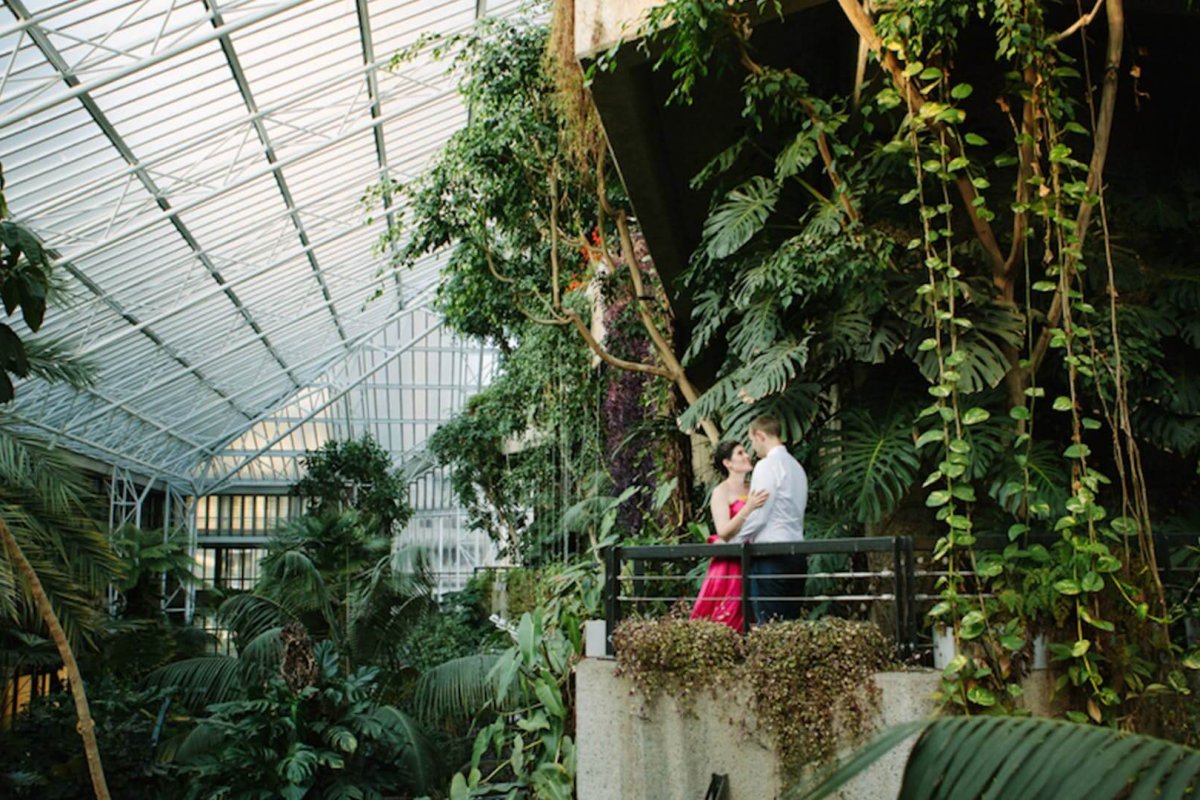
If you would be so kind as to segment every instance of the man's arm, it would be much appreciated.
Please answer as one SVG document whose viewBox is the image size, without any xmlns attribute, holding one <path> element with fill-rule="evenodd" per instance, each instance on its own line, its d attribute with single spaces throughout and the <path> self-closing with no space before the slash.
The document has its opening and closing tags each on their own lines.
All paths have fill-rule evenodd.
<svg viewBox="0 0 1200 800">
<path fill-rule="evenodd" d="M 776 494 L 771 466 L 764 460 L 755 465 L 750 488 L 750 492 L 763 491 L 768 491 L 768 497 L 763 506 L 751 512 L 748 517 L 732 540 L 732 543 L 753 542 L 754 538 L 765 526 L 771 514 L 771 510 L 776 500 Z"/>
</svg>

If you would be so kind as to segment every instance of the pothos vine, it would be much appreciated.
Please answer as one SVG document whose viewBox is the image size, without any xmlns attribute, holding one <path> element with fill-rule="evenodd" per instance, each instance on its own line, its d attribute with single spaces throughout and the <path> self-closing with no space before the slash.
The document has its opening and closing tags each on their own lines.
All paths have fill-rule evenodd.
<svg viewBox="0 0 1200 800">
<path fill-rule="evenodd" d="M 936 360 L 930 403 L 919 417 L 918 450 L 936 445 L 942 456 L 925 482 L 927 502 L 943 529 L 935 550 L 940 596 L 930 615 L 953 630 L 961 651 L 944 673 L 943 698 L 967 712 L 1014 710 L 1020 705 L 1020 674 L 1034 634 L 1046 634 L 1073 720 L 1135 725 L 1139 699 L 1160 691 L 1188 691 L 1166 632 L 1167 608 L 1154 559 L 1146 487 L 1130 422 L 1118 326 L 1118 305 L 1102 186 L 1122 56 L 1124 20 L 1123 0 L 1100 0 L 1061 28 L 1052 28 L 1039 1 L 1019 0 L 971 5 L 955 2 L 894 2 L 871 12 L 857 0 L 838 0 L 838 5 L 883 74 L 884 85 L 873 94 L 874 112 L 905 111 L 897 136 L 881 149 L 906 155 L 914 182 L 899 202 L 915 206 L 921 230 L 907 244 L 926 272 L 917 294 L 930 329 L 918 349 Z M 801 128 L 795 142 L 810 147 L 832 189 L 826 197 L 812 181 L 793 175 L 822 206 L 842 209 L 842 233 L 859 238 L 870 225 L 859 202 L 869 187 L 845 181 L 855 144 L 839 141 L 845 120 L 794 71 L 764 66 L 748 43 L 753 15 L 770 13 L 771 2 L 722 3 L 674 1 L 651 12 L 649 33 L 677 29 L 660 62 L 675 65 L 676 94 L 688 95 L 710 68 L 744 68 L 745 118 L 762 130 L 762 117 Z M 991 272 L 990 302 L 1005 306 L 1025 320 L 1024 342 L 1005 342 L 1007 441 L 1023 479 L 1006 547 L 997 552 L 977 546 L 976 437 L 992 415 L 961 383 L 969 357 L 963 338 L 972 335 L 972 308 L 982 292 L 966 266 L 980 251 Z M 966 123 L 972 86 L 956 79 L 955 43 L 974 15 L 981 18 L 998 40 L 996 59 L 1010 84 L 996 100 L 1011 122 L 1016 155 L 1001 154 L 996 166 L 1017 168 L 1011 196 L 1011 234 L 1003 248 L 988 199 L 997 197 L 982 158 L 990 144 Z M 1065 502 L 1056 508 L 1032 492 L 1034 442 L 1034 416 L 1051 431 L 1062 429 L 1066 441 L 1057 445 L 1066 470 Z M 1080 36 L 1084 72 L 1089 68 L 1086 35 L 1103 8 L 1108 30 L 1098 102 L 1062 44 Z M 1085 241 L 1099 210 L 1108 308 L 1098 311 L 1085 293 Z M 1112 436 L 1117 487 L 1090 448 L 1107 424 Z M 1062 370 L 1061 380 L 1037 380 L 1043 362 Z M 1076 143 L 1091 140 L 1086 164 L 1074 153 Z M 1109 341 L 1102 347 L 1095 331 L 1107 322 Z M 1057 384 L 1063 393 L 1048 399 L 1046 388 Z"/>
<path fill-rule="evenodd" d="M 1016 195 L 1014 247 L 1028 275 L 1033 271 L 1026 236 L 1038 234 L 1045 279 L 1031 284 L 1034 291 L 1055 293 L 1043 334 L 1027 358 L 1020 359 L 1014 371 L 1024 401 L 1010 406 L 1016 433 L 1012 443 L 1024 472 L 1026 497 L 1033 404 L 1046 393 L 1034 380 L 1047 347 L 1060 351 L 1068 393 L 1052 400 L 1053 411 L 1069 414 L 1069 443 L 1062 454 L 1070 463 L 1070 495 L 1062 514 L 1021 504 L 1020 520 L 1009 528 L 1010 546 L 997 558 L 982 557 L 974 550 L 973 487 L 958 480 L 970 468 L 972 449 L 964 431 L 990 417 L 983 407 L 963 408 L 956 368 L 963 360 L 958 334 L 972 323 L 959 313 L 959 301 L 971 293 L 954 262 L 955 244 L 950 185 L 968 180 L 975 189 L 987 188 L 986 178 L 974 169 L 967 145 L 984 143 L 976 136 L 959 130 L 967 114 L 954 103 L 971 95 L 969 84 L 957 83 L 935 63 L 924 64 L 898 26 L 876 42 L 893 68 L 908 109 L 906 121 L 915 186 L 901 201 L 915 199 L 923 228 L 909 246 L 923 253 L 929 281 L 920 288 L 934 331 L 920 346 L 936 354 L 939 381 L 928 390 L 935 400 L 920 416 L 936 418 L 935 425 L 918 439 L 918 447 L 940 441 L 946 455 L 925 483 L 935 487 L 926 500 L 946 527 L 933 556 L 945 569 L 939 580 L 941 600 L 929 614 L 951 626 L 962 650 L 943 672 L 943 699 L 967 710 L 1010 706 L 1021 693 L 1014 657 L 1026 648 L 1030 623 L 1061 627 L 1050 651 L 1064 669 L 1057 688 L 1080 691 L 1086 711 L 1073 708 L 1065 713 L 1078 721 L 1129 721 L 1127 701 L 1164 686 L 1152 680 L 1163 673 L 1136 640 L 1170 651 L 1162 629 L 1144 628 L 1131 646 L 1116 634 L 1123 608 L 1139 622 L 1163 622 L 1165 607 L 1153 562 L 1135 558 L 1128 540 L 1137 539 L 1141 555 L 1152 554 L 1140 470 L 1126 468 L 1126 457 L 1136 462 L 1136 445 L 1126 431 L 1116 300 L 1109 255 L 1109 322 L 1113 332 L 1109 377 L 1116 397 L 1115 415 L 1106 402 L 1097 369 L 1100 352 L 1092 329 L 1098 313 L 1083 294 L 1084 240 L 1092 208 L 1102 204 L 1100 177 L 1111 123 L 1114 71 L 1119 66 L 1121 3 L 1112 0 L 1106 86 L 1098 119 L 1088 95 L 1094 143 L 1090 166 L 1075 160 L 1065 134 L 1088 132 L 1073 120 L 1065 89 L 1076 73 L 1056 46 L 1061 37 L 1047 31 L 1037 3 L 997 5 L 992 20 L 1001 31 L 1001 53 L 1018 67 L 1025 83 L 1022 123 L 1014 126 L 1021 158 Z M 1111 479 L 1094 467 L 1084 431 L 1100 429 L 1103 423 L 1083 413 L 1082 380 L 1091 379 L 1111 427 L 1122 492 L 1122 514 L 1112 519 L 1098 498 Z M 1054 595 L 1049 608 L 1006 606 L 1004 589 L 1012 584 L 1032 552 L 1048 564 Z M 1034 522 L 1048 525 L 1057 539 L 1049 549 L 1024 548 Z M 994 218 L 981 195 L 970 199 L 973 219 L 986 223 Z M 1170 689 L 1187 692 L 1180 673 L 1165 670 Z M 877 23 L 885 31 L 896 12 L 884 12 Z M 931 62 L 943 61 L 936 45 L 925 49 Z M 1028 294 L 1022 312 L 1031 320 L 1035 310 Z M 1135 516 L 1128 516 L 1132 475 Z"/>
</svg>

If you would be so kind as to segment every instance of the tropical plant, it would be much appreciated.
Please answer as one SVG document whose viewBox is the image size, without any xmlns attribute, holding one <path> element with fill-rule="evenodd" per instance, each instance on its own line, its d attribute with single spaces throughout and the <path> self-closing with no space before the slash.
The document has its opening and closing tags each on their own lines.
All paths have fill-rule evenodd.
<svg viewBox="0 0 1200 800">
<path fill-rule="evenodd" d="M 391 228 L 384 240 L 398 245 L 398 261 L 408 265 L 440 247 L 453 246 L 438 301 L 450 324 L 466 334 L 506 343 L 518 337 L 527 323 L 571 328 L 595 357 L 614 368 L 663 379 L 675 385 L 689 404 L 698 396 L 671 343 L 670 312 L 674 299 L 661 285 L 634 226 L 618 180 L 607 167 L 608 146 L 583 83 L 583 75 L 574 57 L 573 18 L 567 6 L 555 3 L 550 27 L 520 16 L 485 19 L 468 34 L 427 40 L 396 56 L 396 64 L 428 48 L 436 56 L 452 55 L 460 92 L 473 110 L 467 125 L 453 135 L 428 172 L 410 184 L 375 186 L 374 196 L 402 196 L 411 213 L 406 224 Z M 596 329 L 603 309 L 614 293 L 631 302 L 649 345 L 646 353 L 619 355 Z M 714 442 L 718 431 L 706 420 L 700 420 Z"/>
<path fill-rule="evenodd" d="M 433 775 L 429 768 L 435 760 L 416 724 L 396 708 L 378 703 L 377 668 L 364 667 L 343 676 L 337 652 L 329 641 L 314 645 L 301 639 L 296 646 L 306 649 L 307 674 L 298 680 L 273 675 L 247 698 L 211 705 L 209 715 L 182 741 L 175 756 L 191 799 L 218 797 L 240 800 L 255 798 L 382 798 L 402 789 L 419 794 L 429 791 Z"/>
<path fill-rule="evenodd" d="M 386 537 L 399 531 L 412 516 L 413 511 L 407 500 L 407 482 L 399 470 L 393 469 L 390 456 L 369 433 L 356 440 L 330 440 L 317 450 L 307 451 L 302 459 L 305 474 L 293 487 L 295 493 L 308 499 L 308 513 L 317 516 L 334 514 L 347 510 L 356 510 L 361 518 L 361 524 Z"/>
<path fill-rule="evenodd" d="M 969 717 L 918 721 L 890 729 L 816 786 L 808 788 L 801 784 L 785 796 L 817 800 L 830 796 L 887 753 L 916 736 L 916 741 L 908 756 L 899 791 L 900 800 L 921 800 L 991 798 L 998 800 L 1080 797 L 1102 800 L 1126 798 L 1174 800 L 1193 797 L 1200 783 L 1200 751 L 1148 736 L 1045 719 L 1006 717 Z"/>
<path fill-rule="evenodd" d="M 19 308 L 23 324 L 35 334 L 42 326 L 48 304 L 63 300 L 63 289 L 56 279 L 50 254 L 42 245 L 40 240 L 24 225 L 8 219 L 8 209 L 3 195 L 4 183 L 3 172 L 0 168 L 0 294 L 6 316 L 11 317 Z M 8 323 L 0 322 L 0 404 L 11 401 L 15 394 L 12 378 L 38 377 L 46 380 L 81 385 L 89 384 L 92 378 L 91 371 L 71 357 L 68 350 L 54 341 L 23 339 Z"/>
<path fill-rule="evenodd" d="M 480 730 L 475 740 L 469 768 L 454 775 L 449 792 L 451 800 L 508 792 L 514 796 L 529 794 L 545 800 L 569 800 L 573 795 L 577 751 L 571 733 L 574 713 L 570 671 L 578 652 L 562 632 L 545 624 L 541 611 L 523 615 L 514 634 L 515 644 L 499 656 L 483 680 L 495 687 L 487 706 L 499 715 Z M 470 700 L 481 696 L 464 692 L 459 697 Z"/>
<path fill-rule="evenodd" d="M 814 468 L 814 499 L 845 511 L 877 532 L 901 509 L 943 533 L 934 552 L 941 576 L 932 617 L 951 625 L 963 648 L 944 685 L 943 700 L 969 711 L 1014 707 L 1020 658 L 1032 628 L 1059 631 L 1052 648 L 1072 717 L 1128 724 L 1154 703 L 1155 686 L 1186 693 L 1181 668 L 1193 662 L 1166 640 L 1169 611 L 1155 565 L 1150 513 L 1178 513 L 1171 493 L 1197 484 L 1196 385 L 1189 368 L 1165 368 L 1195 361 L 1195 246 L 1187 230 L 1198 183 L 1187 169 L 1165 181 L 1142 170 L 1109 171 L 1118 90 L 1124 91 L 1124 3 L 1107 0 L 1077 17 L 1049 2 L 971 6 L 953 2 L 896 2 L 870 10 L 856 0 L 839 0 L 837 10 L 875 62 L 849 94 L 818 65 L 758 45 L 757 26 L 769 3 L 696 3 L 680 0 L 654 7 L 644 29 L 656 67 L 670 72 L 671 102 L 701 102 L 717 71 L 741 83 L 743 119 L 728 143 L 693 180 L 692 188 L 711 190 L 710 209 L 687 276 L 695 318 L 684 364 L 719 363 L 715 382 L 680 418 L 686 426 L 705 416 L 734 431 L 751 415 L 771 410 Z M 959 50 L 968 33 L 998 42 L 991 58 Z M 1088 76 L 1102 64 L 1089 40 L 1104 9 L 1103 80 Z M 1010 545 L 990 553 L 980 546 L 979 533 L 1007 535 Z M 964 78 L 988 84 L 986 103 Z M 1030 539 L 1048 533 L 1052 547 Z M 597 66 L 617 64 L 610 53 Z"/>
<path fill-rule="evenodd" d="M 66 671 L 94 791 L 98 799 L 109 796 L 83 680 L 74 651 L 90 641 L 103 620 L 99 599 L 109 583 L 119 575 L 119 564 L 91 515 L 94 506 L 78 472 L 66 459 L 63 453 L 20 436 L 7 429 L 0 413 L 0 613 L 23 627 L 45 626 Z"/>
<path fill-rule="evenodd" d="M 8 721 L 0 739 L 0 796 L 33 800 L 77 800 L 92 792 L 87 763 L 77 745 L 77 714 L 66 691 L 56 691 L 33 699 L 27 708 Z M 175 721 L 162 716 L 164 699 L 162 691 L 136 691 L 107 678 L 89 685 L 89 706 L 95 717 L 97 737 L 104 754 L 108 782 L 115 797 L 165 798 L 179 780 L 157 757 L 157 739 L 174 734 Z"/>
<path fill-rule="evenodd" d="M 186 531 L 182 529 L 162 530 L 143 530 L 131 525 L 123 525 L 110 534 L 111 547 L 122 563 L 122 577 L 113 585 L 122 596 L 124 613 L 147 618 L 161 617 L 164 587 L 187 586 L 195 580 L 193 573 L 194 561 L 189 551 Z"/>
<path fill-rule="evenodd" d="M 407 632 L 422 616 L 437 612 L 419 554 L 409 549 L 391 550 L 390 540 L 360 526 L 355 512 L 303 517 L 291 523 L 270 540 L 259 580 L 250 592 L 232 595 L 216 611 L 216 620 L 230 632 L 237 652 L 233 655 L 217 654 L 179 661 L 155 671 L 149 678 L 154 685 L 174 686 L 192 706 L 244 699 L 246 690 L 263 684 L 280 661 L 280 632 L 288 623 L 300 623 L 316 639 L 329 641 L 347 670 L 369 665 L 386 667 L 381 680 L 385 688 L 398 681 L 405 668 L 402 643 Z"/>
</svg>

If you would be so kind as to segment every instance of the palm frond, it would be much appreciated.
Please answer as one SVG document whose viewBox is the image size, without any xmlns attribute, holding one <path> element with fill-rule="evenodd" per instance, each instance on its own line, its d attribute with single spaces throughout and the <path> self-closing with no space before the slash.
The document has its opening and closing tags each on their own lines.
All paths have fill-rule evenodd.
<svg viewBox="0 0 1200 800">
<path fill-rule="evenodd" d="M 290 610 L 274 599 L 253 593 L 245 593 L 231 596 L 222 603 L 217 611 L 217 616 L 223 626 L 234 632 L 239 641 L 251 642 L 269 631 L 281 627 L 289 622 L 296 621 L 296 615 Z"/>
<path fill-rule="evenodd" d="M 176 690 L 184 703 L 194 708 L 200 708 L 214 703 L 231 701 L 243 697 L 250 679 L 258 676 L 252 671 L 248 672 L 245 663 L 236 657 L 220 655 L 211 655 L 174 662 L 153 671 L 145 678 L 147 686 Z"/>
<path fill-rule="evenodd" d="M 77 515 L 87 504 L 90 498 L 77 468 L 67 460 L 65 452 L 57 448 L 48 447 L 43 443 L 14 432 L 3 425 L 4 417 L 0 411 L 0 485 L 23 493 L 23 499 L 35 502 L 38 507 L 52 514 Z"/>
<path fill-rule="evenodd" d="M 277 669 L 282 657 L 282 642 L 280 635 L 282 628 L 274 627 L 263 631 L 252 639 L 239 650 L 238 657 L 249 671 L 259 671 L 264 675 Z"/>
<path fill-rule="evenodd" d="M 328 588 L 319 567 L 309 555 L 300 549 L 275 550 L 262 560 L 262 574 L 259 584 L 261 593 L 273 596 L 282 604 L 304 611 L 314 610 L 329 602 Z"/>
<path fill-rule="evenodd" d="M 192 763 L 207 756 L 217 753 L 225 737 L 225 731 L 217 725 L 208 723 L 202 720 L 178 741 L 172 742 L 166 754 L 171 760 L 185 764 Z"/>
<path fill-rule="evenodd" d="M 496 699 L 496 681 L 490 674 L 500 657 L 493 654 L 476 654 L 447 661 L 428 671 L 419 679 L 414 690 L 414 701 L 419 719 L 430 721 L 440 721 L 448 719 L 469 719 Z"/>
<path fill-rule="evenodd" d="M 1045 719 L 1006 717 L 956 717 L 913 723 L 889 731 L 816 787 L 807 791 L 798 786 L 789 796 L 815 800 L 830 796 L 857 774 L 915 733 L 920 733 L 907 762 L 899 795 L 900 800 L 933 800 L 988 797 L 997 800 L 1034 800 L 1038 798 L 1086 797 L 1095 800 L 1137 799 L 1179 800 L 1195 796 L 1200 772 L 1200 751 L 1144 735 L 1124 734 L 1111 729 Z"/>
<path fill-rule="evenodd" d="M 405 632 L 423 615 L 437 612 L 437 607 L 422 556 L 412 548 L 402 548 L 378 561 L 352 591 L 349 600 L 352 612 L 345 638 L 351 653 L 359 663 L 378 663 L 394 657 Z"/>
<path fill-rule="evenodd" d="M 392 706 L 383 705 L 377 708 L 373 717 L 381 723 L 403 743 L 403 755 L 401 759 L 401 767 L 408 785 L 416 794 L 424 794 L 433 791 L 441 775 L 431 767 L 439 763 L 439 755 L 432 742 L 415 720 Z"/>
<path fill-rule="evenodd" d="M 819 481 L 819 489 L 824 497 L 848 509 L 858 521 L 875 523 L 890 515 L 915 484 L 921 471 L 921 459 L 912 439 L 913 415 L 905 408 L 880 420 L 859 408 L 842 414 L 840 429 L 831 431 L 823 445 L 824 459 Z"/>
<path fill-rule="evenodd" d="M 61 341 L 44 337 L 32 338 L 22 340 L 29 365 L 30 374 L 51 383 L 64 384 L 80 389 L 89 388 L 95 384 L 98 367 L 92 362 L 76 357 L 72 349 Z"/>
</svg>

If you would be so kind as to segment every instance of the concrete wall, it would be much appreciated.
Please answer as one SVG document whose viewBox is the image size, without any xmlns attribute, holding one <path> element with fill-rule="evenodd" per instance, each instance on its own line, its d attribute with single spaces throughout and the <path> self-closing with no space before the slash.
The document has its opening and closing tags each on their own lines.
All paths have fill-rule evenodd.
<svg viewBox="0 0 1200 800">
<path fill-rule="evenodd" d="M 696 692 L 693 713 L 681 712 L 673 697 L 659 696 L 648 702 L 626 680 L 615 676 L 615 661 L 588 657 L 577 666 L 576 680 L 578 764 L 577 789 L 578 800 L 696 800 L 703 797 L 714 772 L 729 775 L 730 800 L 768 800 L 779 797 L 784 789 L 771 736 L 758 726 L 745 691 Z M 940 677 L 934 672 L 879 673 L 875 680 L 881 691 L 879 729 L 929 715 L 935 709 L 931 698 Z M 908 749 L 900 748 L 842 792 L 845 800 L 870 800 L 895 797 Z"/>
<path fill-rule="evenodd" d="M 608 49 L 619 41 L 636 39 L 639 30 L 645 21 L 647 10 L 662 4 L 663 0 L 574 0 L 575 40 L 576 54 L 581 58 L 586 58 Z M 785 0 L 782 4 L 783 13 L 787 14 L 826 2 L 828 0 Z M 773 18 L 775 14 L 773 9 L 762 18 Z"/>
<path fill-rule="evenodd" d="M 661 0 L 575 0 L 574 6 L 576 54 L 582 57 L 587 56 L 608 48 L 619 40 L 634 38 L 644 20 L 646 11 L 655 6 L 661 4 Z"/>
</svg>

